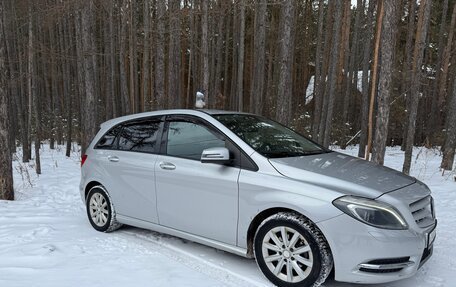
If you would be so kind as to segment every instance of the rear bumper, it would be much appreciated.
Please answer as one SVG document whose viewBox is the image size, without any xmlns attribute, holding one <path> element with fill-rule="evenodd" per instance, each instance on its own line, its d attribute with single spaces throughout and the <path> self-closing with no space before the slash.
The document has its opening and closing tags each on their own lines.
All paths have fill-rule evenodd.
<svg viewBox="0 0 456 287">
<path fill-rule="evenodd" d="M 353 219 L 347 215 L 344 214 L 329 220 L 317 224 L 325 235 L 331 248 L 334 260 L 335 276 L 335 280 L 344 282 L 372 284 L 389 282 L 407 278 L 413 276 L 422 265 L 429 259 L 432 254 L 432 245 L 427 249 L 427 235 L 436 225 L 421 231 L 407 230 L 385 230 L 372 227 L 364 224 Z"/>
</svg>

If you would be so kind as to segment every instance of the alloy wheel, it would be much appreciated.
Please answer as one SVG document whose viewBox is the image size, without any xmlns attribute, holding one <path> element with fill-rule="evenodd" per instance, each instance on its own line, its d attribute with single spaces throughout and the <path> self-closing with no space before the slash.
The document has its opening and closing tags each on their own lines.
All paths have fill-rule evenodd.
<svg viewBox="0 0 456 287">
<path fill-rule="evenodd" d="M 102 194 L 97 192 L 93 194 L 90 200 L 89 208 L 90 214 L 92 220 L 97 226 L 102 227 L 107 223 L 109 211 L 108 210 L 108 203 L 106 199 Z"/>
<path fill-rule="evenodd" d="M 302 234 L 293 228 L 282 226 L 271 229 L 265 236 L 262 243 L 262 255 L 269 270 L 278 278 L 289 283 L 295 283 L 305 280 L 309 275 L 313 266 L 313 256 L 311 248 L 309 244 Z"/>
</svg>

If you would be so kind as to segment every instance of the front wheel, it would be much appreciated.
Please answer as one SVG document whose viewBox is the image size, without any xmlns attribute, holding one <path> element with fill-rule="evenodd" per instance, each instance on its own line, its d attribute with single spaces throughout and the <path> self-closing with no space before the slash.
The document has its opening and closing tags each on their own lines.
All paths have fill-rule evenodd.
<svg viewBox="0 0 456 287">
<path fill-rule="evenodd" d="M 254 241 L 254 248 L 256 260 L 259 267 L 265 276 L 273 283 L 280 287 L 298 287 L 319 286 L 325 281 L 332 269 L 333 261 L 329 245 L 320 230 L 308 219 L 298 214 L 290 212 L 282 212 L 269 217 L 261 224 L 256 233 Z"/>
</svg>

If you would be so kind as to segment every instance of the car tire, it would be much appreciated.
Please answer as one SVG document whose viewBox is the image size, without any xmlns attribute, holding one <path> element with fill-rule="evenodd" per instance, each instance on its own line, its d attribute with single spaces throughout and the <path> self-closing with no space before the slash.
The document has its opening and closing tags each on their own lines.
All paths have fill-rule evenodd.
<svg viewBox="0 0 456 287">
<path fill-rule="evenodd" d="M 100 186 L 95 186 L 90 189 L 87 196 L 86 203 L 87 216 L 93 228 L 101 232 L 110 232 L 120 228 L 123 224 L 118 223 L 116 219 L 116 215 L 115 210 L 110 197 L 107 191 L 103 186 L 99 185 Z"/>
<path fill-rule="evenodd" d="M 282 212 L 266 218 L 257 229 L 254 240 L 254 250 L 257 263 L 266 278 L 279 287 L 316 287 L 321 285 L 329 275 L 333 266 L 333 258 L 328 244 L 322 233 L 315 224 L 305 217 L 299 214 L 292 212 Z"/>
</svg>

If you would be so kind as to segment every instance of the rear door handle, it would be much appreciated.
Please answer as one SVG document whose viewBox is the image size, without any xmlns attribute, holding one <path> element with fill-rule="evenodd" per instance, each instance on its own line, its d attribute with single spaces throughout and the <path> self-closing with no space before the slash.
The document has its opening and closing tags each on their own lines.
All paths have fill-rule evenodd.
<svg viewBox="0 0 456 287">
<path fill-rule="evenodd" d="M 112 162 L 119 162 L 119 158 L 116 156 L 108 156 L 108 160 Z"/>
<path fill-rule="evenodd" d="M 169 162 L 160 162 L 159 165 L 160 168 L 166 170 L 172 170 L 176 169 L 176 166 L 173 164 Z"/>
</svg>

